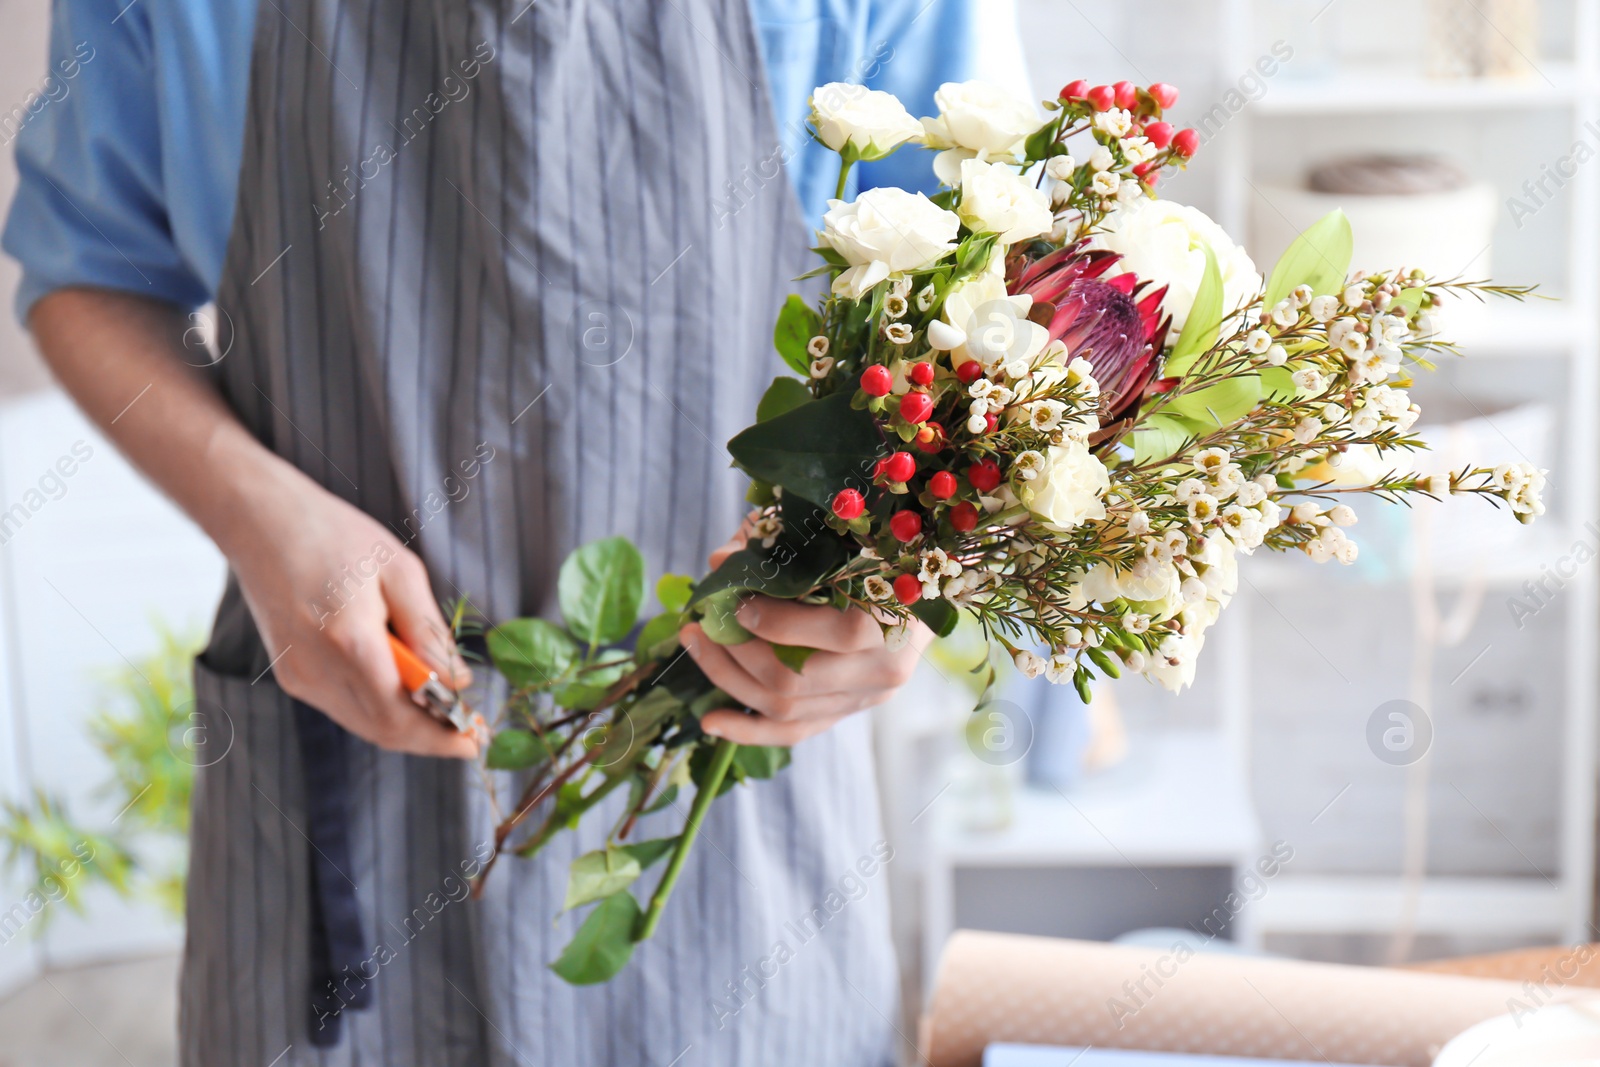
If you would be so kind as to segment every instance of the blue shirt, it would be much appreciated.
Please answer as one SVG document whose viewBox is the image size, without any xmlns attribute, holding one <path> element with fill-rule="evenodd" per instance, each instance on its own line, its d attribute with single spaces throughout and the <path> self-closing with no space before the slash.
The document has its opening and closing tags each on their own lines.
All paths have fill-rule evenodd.
<svg viewBox="0 0 1600 1067">
<path fill-rule="evenodd" d="M 3 235 L 3 248 L 23 264 L 16 309 L 24 319 L 37 298 L 68 285 L 98 286 L 158 298 L 190 310 L 211 300 L 220 277 L 234 211 L 244 129 L 256 0 L 54 0 L 50 73 L 37 98 L 30 98 L 21 130 L 0 122 L 0 143 L 15 139 L 20 182 Z M 763 48 L 776 118 L 788 153 L 790 177 L 812 222 L 818 221 L 837 179 L 838 158 L 806 134 L 807 101 L 814 87 L 833 81 L 858 82 L 896 94 L 914 115 L 933 115 L 933 95 L 940 84 L 973 75 L 978 0 L 749 0 Z M 933 182 L 928 154 L 910 150 L 856 169 L 851 185 L 926 188 Z"/>
</svg>

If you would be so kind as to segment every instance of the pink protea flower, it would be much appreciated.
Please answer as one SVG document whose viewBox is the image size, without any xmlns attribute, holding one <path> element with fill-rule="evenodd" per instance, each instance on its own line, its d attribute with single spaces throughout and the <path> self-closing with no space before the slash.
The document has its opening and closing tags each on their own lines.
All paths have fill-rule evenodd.
<svg viewBox="0 0 1600 1067">
<path fill-rule="evenodd" d="M 1157 378 L 1170 317 L 1161 314 L 1161 303 L 1167 291 L 1165 286 L 1152 290 L 1130 272 L 1104 278 L 1121 256 L 1101 250 L 1085 250 L 1078 244 L 1062 248 L 1032 262 L 1017 256 L 1008 266 L 1008 290 L 1014 295 L 1032 295 L 1035 307 L 1029 317 L 1047 328 L 1052 340 L 1062 340 L 1071 355 L 1088 360 L 1102 392 L 1101 439 L 1116 435 L 1117 423 L 1134 416 L 1143 398 L 1159 389 Z"/>
</svg>

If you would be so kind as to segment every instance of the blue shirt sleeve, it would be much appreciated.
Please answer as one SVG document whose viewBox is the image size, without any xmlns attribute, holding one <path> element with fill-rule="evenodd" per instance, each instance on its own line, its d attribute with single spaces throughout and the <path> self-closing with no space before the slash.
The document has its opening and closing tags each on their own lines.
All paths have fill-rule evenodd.
<svg viewBox="0 0 1600 1067">
<path fill-rule="evenodd" d="M 892 93 L 917 118 L 936 115 L 934 95 L 942 83 L 968 81 L 976 72 L 976 0 L 874 0 L 868 38 L 872 50 L 863 58 L 862 81 L 867 87 Z M 932 171 L 932 153 L 908 145 L 885 159 L 858 165 L 856 183 L 859 190 L 883 186 L 933 193 L 939 185 Z"/>
<path fill-rule="evenodd" d="M 49 76 L 15 139 L 19 184 L 0 244 L 24 267 L 15 309 L 24 320 L 35 301 L 53 289 L 71 285 L 98 286 L 163 299 L 190 310 L 209 299 L 208 286 L 185 260 L 174 240 L 166 204 L 156 73 L 146 3 L 126 4 L 126 0 L 56 0 L 52 18 Z"/>
</svg>

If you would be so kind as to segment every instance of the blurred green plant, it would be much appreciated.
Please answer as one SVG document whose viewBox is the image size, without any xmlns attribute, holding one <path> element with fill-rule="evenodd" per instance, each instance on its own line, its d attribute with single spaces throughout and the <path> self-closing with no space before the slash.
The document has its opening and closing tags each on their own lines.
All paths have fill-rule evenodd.
<svg viewBox="0 0 1600 1067">
<path fill-rule="evenodd" d="M 118 814 L 99 829 L 75 820 L 63 798 L 38 788 L 25 800 L 0 802 L 0 844 L 7 867 L 31 874 L 33 899 L 62 903 L 82 914 L 84 889 L 89 882 L 109 886 L 119 897 L 152 899 L 177 918 L 182 916 L 187 860 L 186 840 L 194 769 L 185 735 L 193 700 L 191 667 L 200 642 L 157 624 L 160 644 L 156 652 L 110 676 L 105 701 L 87 725 L 88 737 L 110 766 L 111 775 L 95 792 L 115 805 Z M 41 931 L 49 921 L 49 909 L 29 905 L 39 920 L 32 928 Z"/>
</svg>

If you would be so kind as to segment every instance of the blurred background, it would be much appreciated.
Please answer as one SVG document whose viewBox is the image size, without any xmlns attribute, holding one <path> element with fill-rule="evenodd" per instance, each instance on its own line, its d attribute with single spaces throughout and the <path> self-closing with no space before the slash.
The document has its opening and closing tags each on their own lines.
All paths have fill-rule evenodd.
<svg viewBox="0 0 1600 1067">
<path fill-rule="evenodd" d="M 1135 679 L 1104 688 L 1086 710 L 1067 689 L 1012 685 L 974 716 L 966 672 L 981 651 L 961 633 L 933 652 L 911 691 L 877 718 L 894 913 L 909 1005 L 917 1003 L 946 934 L 957 926 L 1095 939 L 1184 937 L 1217 948 L 1376 965 L 1592 939 L 1595 837 L 1597 332 L 1600 166 L 1600 0 L 1132 0 L 1115 4 L 1015 0 L 1025 56 L 995 55 L 993 76 L 1051 98 L 1067 80 L 1169 82 L 1183 90 L 1173 121 L 1200 130 L 1203 151 L 1163 192 L 1211 213 L 1267 269 L 1298 231 L 1336 205 L 1353 218 L 1357 265 L 1418 265 L 1440 275 L 1536 284 L 1558 300 L 1450 309 L 1445 325 L 1464 353 L 1416 386 L 1440 471 L 1471 457 L 1549 467 L 1551 514 L 1529 529 L 1469 505 L 1363 508 L 1354 567 L 1256 558 L 1242 565 L 1240 594 L 1210 639 L 1194 688 L 1176 699 Z M 49 382 L 27 336 L 0 313 L 0 798 L 0 853 L 15 856 L 0 878 L 0 1064 L 172 1063 L 183 831 L 190 730 L 183 656 L 200 641 L 223 580 L 223 562 L 206 540 L 134 474 Z M 0 140 L 43 79 L 48 7 L 42 0 L 0 0 Z M 95 852 L 62 901 L 27 907 L 29 888 L 87 844 Z M 16 185 L 11 153 L 0 151 L 0 205 Z M 17 268 L 0 260 L 0 301 L 8 308 Z"/>
</svg>

